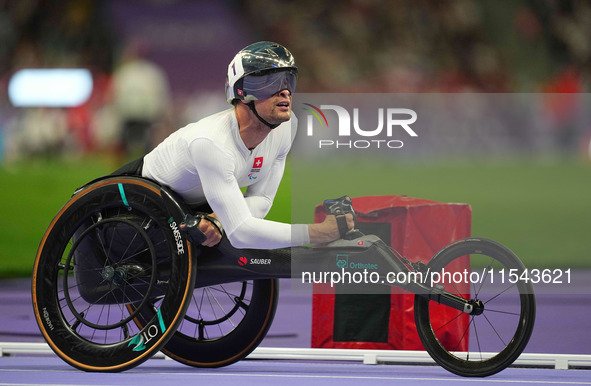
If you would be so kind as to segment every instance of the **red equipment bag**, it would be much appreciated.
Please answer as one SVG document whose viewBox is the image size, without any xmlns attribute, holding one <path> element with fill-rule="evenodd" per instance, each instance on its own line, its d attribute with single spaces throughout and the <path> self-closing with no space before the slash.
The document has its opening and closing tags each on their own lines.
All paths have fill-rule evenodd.
<svg viewBox="0 0 591 386">
<path fill-rule="evenodd" d="M 389 349 L 400 350 L 423 350 L 414 322 L 414 295 L 396 287 L 391 287 L 390 294 L 358 295 L 328 293 L 325 287 L 313 294 L 312 328 L 312 338 L 311 347 L 319 348 Z M 367 196 L 353 198 L 353 206 L 357 214 L 358 227 L 364 234 L 375 234 L 411 261 L 422 261 L 426 263 L 443 247 L 453 241 L 470 236 L 471 222 L 471 207 L 466 204 L 451 204 L 403 196 Z M 431 310 L 433 325 L 436 318 L 448 320 L 457 315 L 458 311 L 440 305 Z M 444 332 L 457 340 L 467 331 L 469 320 L 465 317 L 465 323 L 453 323 L 456 329 Z M 321 204 L 315 208 L 315 222 L 322 222 L 327 214 Z M 469 268 L 469 258 L 465 258 L 454 268 L 460 271 Z M 468 349 L 468 339 L 464 339 L 461 346 L 456 349 L 462 351 Z M 464 293 L 469 293 L 470 288 L 459 289 Z"/>
</svg>

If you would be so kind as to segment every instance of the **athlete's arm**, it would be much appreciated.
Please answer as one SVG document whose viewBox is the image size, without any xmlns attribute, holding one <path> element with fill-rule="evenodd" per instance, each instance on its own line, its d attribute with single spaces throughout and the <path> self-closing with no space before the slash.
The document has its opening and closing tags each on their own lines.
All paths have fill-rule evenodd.
<svg viewBox="0 0 591 386">
<path fill-rule="evenodd" d="M 194 141 L 190 144 L 191 153 L 198 172 L 207 201 L 221 222 L 230 241 L 235 248 L 243 248 L 272 249 L 306 244 L 310 242 L 308 231 L 308 226 L 303 224 L 293 225 L 260 219 L 253 216 L 233 174 L 233 162 L 231 156 L 210 140 L 201 138 Z"/>
</svg>

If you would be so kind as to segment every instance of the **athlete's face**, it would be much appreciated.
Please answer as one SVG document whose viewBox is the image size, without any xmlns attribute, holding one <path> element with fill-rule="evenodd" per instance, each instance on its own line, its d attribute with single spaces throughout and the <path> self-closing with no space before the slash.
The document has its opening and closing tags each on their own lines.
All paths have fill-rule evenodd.
<svg viewBox="0 0 591 386">
<path fill-rule="evenodd" d="M 264 119 L 271 124 L 278 124 L 287 121 L 291 118 L 291 109 L 292 97 L 290 92 L 286 89 L 276 93 L 271 97 L 265 100 L 255 101 L 255 106 L 259 115 Z"/>
</svg>

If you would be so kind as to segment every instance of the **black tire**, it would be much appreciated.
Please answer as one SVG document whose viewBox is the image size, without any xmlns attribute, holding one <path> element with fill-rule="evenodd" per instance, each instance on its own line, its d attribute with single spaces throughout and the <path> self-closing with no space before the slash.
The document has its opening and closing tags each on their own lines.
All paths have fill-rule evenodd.
<svg viewBox="0 0 591 386">
<path fill-rule="evenodd" d="M 32 294 L 35 316 L 42 334 L 55 353 L 72 366 L 87 371 L 115 372 L 129 369 L 142 363 L 163 347 L 182 320 L 190 299 L 195 281 L 196 265 L 193 260 L 191 245 L 175 228 L 182 213 L 169 213 L 165 208 L 160 187 L 152 182 L 136 177 L 110 177 L 84 187 L 72 197 L 53 219 L 40 244 L 33 270 Z M 153 317 L 144 321 L 143 328 L 139 329 L 136 320 L 144 308 L 154 309 Z"/>
<path fill-rule="evenodd" d="M 415 295 L 415 320 L 419 336 L 425 348 L 435 361 L 450 372 L 467 377 L 480 377 L 489 376 L 503 370 L 514 362 L 526 347 L 534 327 L 536 307 L 533 286 L 522 263 L 514 253 L 502 245 L 491 240 L 471 238 L 453 243 L 441 250 L 428 264 L 429 272 L 461 272 L 454 277 L 461 280 L 456 284 L 452 275 L 445 282 L 445 290 L 468 299 L 478 300 L 482 302 L 483 312 L 478 315 L 469 315 L 446 306 L 430 301 L 419 295 Z M 466 281 L 459 277 L 467 267 L 468 276 Z M 518 276 L 509 276 L 510 272 Z"/>
<path fill-rule="evenodd" d="M 229 365 L 243 359 L 255 349 L 264 338 L 273 320 L 277 306 L 278 292 L 278 279 L 260 279 L 248 281 L 223 284 L 194 290 L 193 298 L 183 321 L 174 335 L 162 350 L 169 357 L 181 363 L 196 367 L 220 367 Z"/>
</svg>

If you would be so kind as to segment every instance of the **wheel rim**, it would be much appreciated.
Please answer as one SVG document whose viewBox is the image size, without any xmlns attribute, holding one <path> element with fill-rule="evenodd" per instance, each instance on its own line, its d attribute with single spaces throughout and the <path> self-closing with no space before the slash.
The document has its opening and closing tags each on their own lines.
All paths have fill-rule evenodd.
<svg viewBox="0 0 591 386">
<path fill-rule="evenodd" d="M 417 299 L 415 305 L 422 316 L 418 316 L 417 323 L 423 343 L 438 363 L 452 372 L 466 376 L 484 376 L 494 374 L 512 363 L 523 350 L 531 334 L 535 317 L 535 301 L 531 284 L 520 281 L 509 283 L 508 276 L 509 269 L 521 274 L 523 267 L 519 261 L 494 249 L 478 248 L 471 250 L 458 248 L 456 252 L 431 267 L 433 272 L 441 272 L 441 268 L 449 272 L 463 272 L 464 267 L 470 266 L 466 282 L 463 277 L 460 284 L 447 282 L 443 285 L 447 291 L 471 300 L 472 304 L 477 306 L 478 312 L 470 315 L 423 299 Z M 470 257 L 463 256 L 470 252 Z"/>
</svg>

